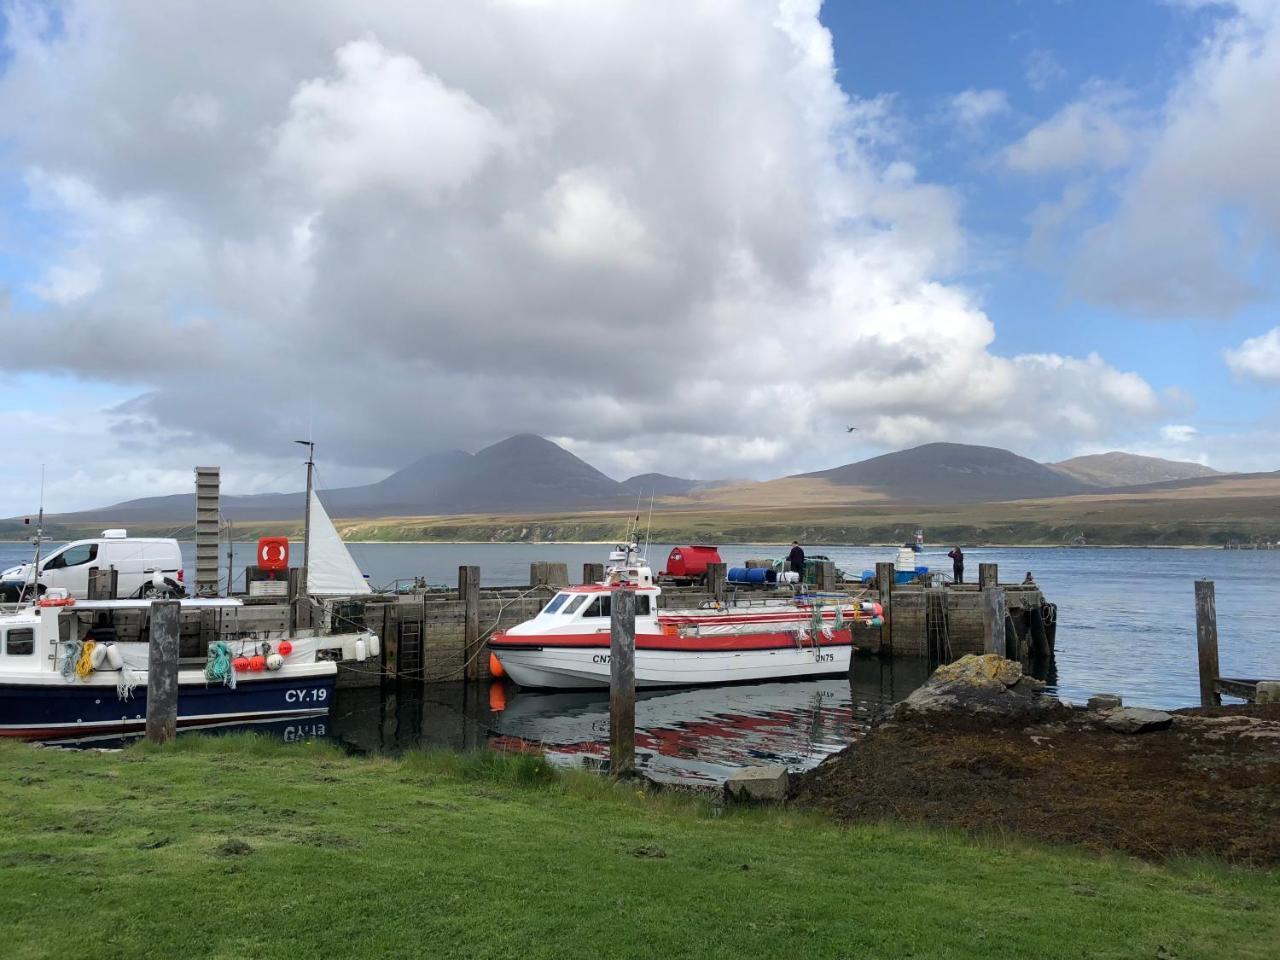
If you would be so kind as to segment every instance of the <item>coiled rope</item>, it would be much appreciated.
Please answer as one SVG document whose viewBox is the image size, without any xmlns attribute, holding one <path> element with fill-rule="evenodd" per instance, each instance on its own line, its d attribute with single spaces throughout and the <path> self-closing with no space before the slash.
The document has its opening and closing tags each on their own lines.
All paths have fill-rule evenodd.
<svg viewBox="0 0 1280 960">
<path fill-rule="evenodd" d="M 77 678 L 83 680 L 92 674 L 94 668 L 92 662 L 92 654 L 97 645 L 96 641 L 89 640 L 82 643 L 80 653 L 75 665 L 74 671 Z"/>
<path fill-rule="evenodd" d="M 221 683 L 235 690 L 236 685 L 236 678 L 232 663 L 232 651 L 229 644 L 220 640 L 209 646 L 208 657 L 204 672 L 207 683 Z"/>
<path fill-rule="evenodd" d="M 69 640 L 64 645 L 64 655 L 60 670 L 63 677 L 68 683 L 76 680 L 76 666 L 81 658 L 83 643 L 78 640 Z"/>
</svg>

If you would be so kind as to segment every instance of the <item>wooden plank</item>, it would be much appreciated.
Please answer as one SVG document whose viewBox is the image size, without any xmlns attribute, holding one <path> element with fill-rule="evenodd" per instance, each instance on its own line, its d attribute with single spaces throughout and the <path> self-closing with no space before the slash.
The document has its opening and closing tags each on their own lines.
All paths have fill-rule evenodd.
<svg viewBox="0 0 1280 960">
<path fill-rule="evenodd" d="M 983 653 L 995 653 L 1002 657 L 1006 656 L 1005 633 L 1004 624 L 1006 616 L 1006 606 L 1003 588 L 996 586 L 982 590 L 983 634 Z"/>
<path fill-rule="evenodd" d="M 480 566 L 459 566 L 459 595 L 464 604 L 463 623 L 463 652 L 465 676 L 467 680 L 474 681 L 480 679 L 480 618 Z"/>
<path fill-rule="evenodd" d="M 1215 682 L 1215 692 L 1219 694 L 1225 694 L 1254 702 L 1257 695 L 1257 680 L 1251 680 L 1219 677 Z"/>
<path fill-rule="evenodd" d="M 615 777 L 634 776 L 635 768 L 634 742 L 635 738 L 635 592 L 629 588 L 612 592 L 611 617 L 610 677 L 610 772 Z"/>
<path fill-rule="evenodd" d="M 818 561 L 814 563 L 815 577 L 815 589 L 820 592 L 829 592 L 834 590 L 836 586 L 836 569 L 834 561 Z"/>
<path fill-rule="evenodd" d="M 722 562 L 711 562 L 706 565 L 706 589 L 718 603 L 724 603 L 726 596 L 727 564 Z"/>
<path fill-rule="evenodd" d="M 895 575 L 895 568 L 893 562 L 878 562 L 875 567 L 876 576 L 879 592 L 879 601 L 882 607 L 882 617 L 883 623 L 880 629 L 879 653 L 887 652 L 891 653 L 893 649 L 892 618 L 892 597 Z"/>
<path fill-rule="evenodd" d="M 1213 581 L 1199 579 L 1194 585 L 1199 677 L 1202 707 L 1221 705 L 1221 698 L 1217 686 L 1220 672 L 1216 615 L 1215 585 Z"/>
<path fill-rule="evenodd" d="M 584 563 L 582 584 L 593 584 L 598 583 L 604 579 L 604 563 Z"/>
<path fill-rule="evenodd" d="M 146 718 L 145 728 L 147 740 L 154 743 L 168 743 L 176 737 L 177 727 L 178 671 L 181 606 L 178 601 L 154 601 L 151 605 L 148 662 Z"/>
<path fill-rule="evenodd" d="M 998 564 L 994 563 L 979 563 L 978 568 L 978 586 L 981 591 L 998 585 Z"/>
</svg>

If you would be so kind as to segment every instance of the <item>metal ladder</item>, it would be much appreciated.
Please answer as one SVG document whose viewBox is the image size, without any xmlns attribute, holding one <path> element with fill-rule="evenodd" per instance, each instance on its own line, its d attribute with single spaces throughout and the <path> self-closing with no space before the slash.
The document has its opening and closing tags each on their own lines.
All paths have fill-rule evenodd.
<svg viewBox="0 0 1280 960">
<path fill-rule="evenodd" d="M 926 651 L 930 661 L 940 664 L 950 662 L 952 658 L 949 630 L 949 615 L 945 587 L 930 587 L 925 590 L 926 608 L 925 613 L 925 631 Z"/>
<path fill-rule="evenodd" d="M 424 664 L 422 634 L 422 623 L 415 621 L 401 621 L 399 625 L 399 655 L 396 671 L 398 677 L 416 680 L 424 680 Z"/>
</svg>

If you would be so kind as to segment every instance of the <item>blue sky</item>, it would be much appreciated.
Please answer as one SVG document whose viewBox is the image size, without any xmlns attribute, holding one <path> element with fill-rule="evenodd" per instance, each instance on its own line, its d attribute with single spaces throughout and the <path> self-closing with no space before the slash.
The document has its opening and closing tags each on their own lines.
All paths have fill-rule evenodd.
<svg viewBox="0 0 1280 960">
<path fill-rule="evenodd" d="M 289 9 L 180 0 L 165 18 L 143 0 L 113 4 L 8 2 L 0 10 L 0 418 L 38 442 L 0 467 L 0 516 L 27 509 L 41 462 L 49 464 L 51 495 L 63 509 L 188 487 L 192 464 L 222 463 L 231 490 L 276 488 L 293 468 L 291 439 L 314 427 L 331 484 L 366 482 L 433 448 L 474 449 L 518 431 L 549 435 L 616 477 L 652 470 L 697 477 L 786 475 L 936 439 L 993 444 L 1045 460 L 1117 448 L 1249 471 L 1280 467 L 1280 297 L 1276 242 L 1280 229 L 1280 1 L 891 2 L 887 0 L 740 0 L 709 6 L 645 2 L 463 5 L 388 1 L 368 10 L 330 2 Z"/>
</svg>

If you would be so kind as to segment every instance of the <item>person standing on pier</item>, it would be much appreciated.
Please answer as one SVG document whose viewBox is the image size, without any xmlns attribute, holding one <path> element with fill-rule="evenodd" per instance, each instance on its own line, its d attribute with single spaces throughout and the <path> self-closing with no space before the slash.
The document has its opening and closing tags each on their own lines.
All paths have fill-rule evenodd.
<svg viewBox="0 0 1280 960">
<path fill-rule="evenodd" d="M 946 555 L 953 560 L 953 581 L 958 584 L 963 584 L 964 580 L 964 555 L 960 547 L 957 545 Z"/>
<path fill-rule="evenodd" d="M 792 571 L 798 574 L 800 583 L 804 583 L 805 561 L 805 553 L 797 541 L 793 541 L 792 547 L 788 555 L 788 561 Z"/>
</svg>

